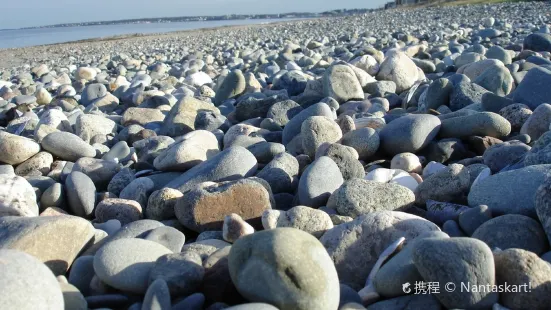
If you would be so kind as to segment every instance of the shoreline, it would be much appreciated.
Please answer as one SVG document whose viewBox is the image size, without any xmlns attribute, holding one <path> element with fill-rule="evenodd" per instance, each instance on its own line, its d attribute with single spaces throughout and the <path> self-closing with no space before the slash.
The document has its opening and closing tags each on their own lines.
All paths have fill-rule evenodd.
<svg viewBox="0 0 551 310">
<path fill-rule="evenodd" d="M 70 41 L 47 44 L 36 45 L 23 47 L 0 48 L 0 52 L 8 50 L 32 48 L 48 46 L 52 46 L 69 44 L 84 43 L 103 41 L 108 41 L 130 39 L 141 37 L 175 35 L 185 34 L 195 32 L 203 32 L 211 30 L 219 30 L 237 28 L 245 27 L 266 26 L 278 25 L 282 24 L 291 23 L 302 21 L 315 20 L 331 18 L 332 17 L 314 17 L 312 18 L 296 19 L 292 20 L 268 22 L 269 23 L 232 25 L 227 25 L 211 27 L 206 27 L 191 29 L 178 30 L 165 32 L 145 33 L 136 33 L 116 35 L 104 37 L 100 37 Z M 13 30 L 19 30 L 18 28 Z"/>
<path fill-rule="evenodd" d="M 308 21 L 328 19 L 332 17 L 321 17 L 317 18 L 311 18 L 282 21 L 277 21 L 266 23 L 256 24 L 230 25 L 171 31 L 167 32 L 149 33 L 138 33 L 86 39 L 56 43 L 24 47 L 4 48 L 0 48 L 0 69 L 7 69 L 20 66 L 28 62 L 30 57 L 25 54 L 35 53 L 42 54 L 47 53 L 57 53 L 66 48 L 76 48 L 83 45 L 114 44 L 117 42 L 130 42 L 135 40 L 144 39 L 144 40 L 173 38 L 183 36 L 194 36 L 211 32 L 243 30 L 262 27 L 274 27 L 283 25 Z M 46 61 L 52 57 L 52 54 L 41 57 L 33 57 L 31 58 L 39 61 Z"/>
</svg>

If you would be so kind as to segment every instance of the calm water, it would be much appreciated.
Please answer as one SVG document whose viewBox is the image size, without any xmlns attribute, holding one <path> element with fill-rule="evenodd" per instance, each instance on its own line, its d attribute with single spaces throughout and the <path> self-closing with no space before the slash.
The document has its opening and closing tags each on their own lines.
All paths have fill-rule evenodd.
<svg viewBox="0 0 551 310">
<path fill-rule="evenodd" d="M 213 21 L 184 22 L 164 23 L 103 25 L 71 27 L 49 28 L 14 30 L 8 30 L 0 31 L 0 48 L 9 48 L 22 47 L 67 42 L 86 39 L 98 38 L 129 34 L 141 33 L 145 34 L 150 33 L 159 33 L 186 30 L 204 28 L 209 28 L 232 25 L 243 25 L 267 23 L 285 21 L 295 19 L 253 19 L 249 20 L 235 20 Z"/>
</svg>

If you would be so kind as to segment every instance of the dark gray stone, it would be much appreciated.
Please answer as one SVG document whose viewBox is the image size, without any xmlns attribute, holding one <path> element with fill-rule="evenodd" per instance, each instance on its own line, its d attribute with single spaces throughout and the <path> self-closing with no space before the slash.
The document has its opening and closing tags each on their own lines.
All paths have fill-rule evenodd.
<svg viewBox="0 0 551 310">
<path fill-rule="evenodd" d="M 98 250 L 94 257 L 94 269 L 96 274 L 100 280 L 113 287 L 126 292 L 141 294 L 145 293 L 148 287 L 148 281 L 150 272 L 154 266 L 157 259 L 161 256 L 172 253 L 169 249 L 155 242 L 141 239 L 127 238 L 109 242 Z"/>
<path fill-rule="evenodd" d="M 441 122 L 436 116 L 424 114 L 418 115 L 406 115 L 392 121 L 385 126 L 379 133 L 381 148 L 386 152 L 391 155 L 407 152 L 415 153 L 423 148 L 435 138 L 440 129 Z"/>
<path fill-rule="evenodd" d="M 499 111 L 506 107 L 515 103 L 514 101 L 510 99 L 505 97 L 499 96 L 490 92 L 483 94 L 481 101 L 482 106 L 484 110 L 488 112 L 499 113 Z"/>
<path fill-rule="evenodd" d="M 330 118 L 334 118 L 331 108 L 327 104 L 323 103 L 317 103 L 303 110 L 292 118 L 285 126 L 284 131 L 283 129 L 282 143 L 287 146 L 295 136 L 299 135 L 301 131 L 301 127 L 303 122 L 308 118 L 312 116 L 325 116 Z"/>
<path fill-rule="evenodd" d="M 246 87 L 246 83 L 245 78 L 241 70 L 233 70 L 225 77 L 221 85 L 217 91 L 214 100 L 214 104 L 218 105 L 222 104 L 225 100 L 237 97 L 245 91 Z"/>
<path fill-rule="evenodd" d="M 351 131 L 345 134 L 342 139 L 341 144 L 354 148 L 357 152 L 360 159 L 365 161 L 375 154 L 379 148 L 380 144 L 380 139 L 379 135 L 373 128 L 369 128 L 365 127 Z"/>
<path fill-rule="evenodd" d="M 338 225 L 326 232 L 320 240 L 333 260 L 338 273 L 340 282 L 349 286 L 358 291 L 365 286 L 365 282 L 369 273 L 384 250 L 399 238 L 404 237 L 409 242 L 423 233 L 431 231 L 439 231 L 438 226 L 420 217 L 402 212 L 388 211 L 377 211 L 362 216 L 352 221 Z"/>
<path fill-rule="evenodd" d="M 436 141 L 432 141 L 421 153 L 425 155 L 425 157 L 428 162 L 433 161 L 443 163 L 450 161 L 460 160 L 471 155 L 461 140 L 453 138 L 449 138 Z"/>
<path fill-rule="evenodd" d="M 237 240 L 232 247 L 228 259 L 230 275 L 238 291 L 247 299 L 273 304 L 281 309 L 288 309 L 307 310 L 312 309 L 329 310 L 336 309 L 339 303 L 339 280 L 333 263 L 320 242 L 313 236 L 300 230 L 291 228 L 277 228 L 271 230 L 263 231 L 248 235 Z"/>
<path fill-rule="evenodd" d="M 244 148 L 239 146 L 235 146 L 225 150 L 189 170 L 166 185 L 168 187 L 177 189 L 184 193 L 200 183 L 208 181 L 216 182 L 227 181 L 250 176 L 256 172 L 257 166 L 257 161 L 253 154 Z"/>
<path fill-rule="evenodd" d="M 533 252 L 539 255 L 548 250 L 549 246 L 546 235 L 539 222 L 529 217 L 515 214 L 509 214 L 494 218 L 482 224 L 472 235 L 472 237 L 483 241 L 492 249 L 497 248 L 504 250 L 511 248 L 515 248 L 522 249 Z"/>
<path fill-rule="evenodd" d="M 423 233 L 416 238 L 408 242 L 398 253 L 393 256 L 383 265 L 374 278 L 373 283 L 377 293 L 387 298 L 392 297 L 396 297 L 405 295 L 403 284 L 408 283 L 413 284 L 419 281 L 423 281 L 423 279 L 417 270 L 413 262 L 413 250 L 416 244 L 421 240 L 427 238 L 449 238 L 445 233 L 434 231 Z"/>
<path fill-rule="evenodd" d="M 171 296 L 167 284 L 164 280 L 160 279 L 156 279 L 153 283 L 150 284 L 146 292 L 142 305 L 142 310 L 172 310 L 171 301 Z"/>
<path fill-rule="evenodd" d="M 464 116 L 451 118 L 443 120 L 441 126 L 439 134 L 441 137 L 448 138 L 465 138 L 471 136 L 488 136 L 496 138 L 502 138 L 508 136 L 511 131 L 511 124 L 504 118 L 498 114 L 490 112 L 482 112 Z"/>
<path fill-rule="evenodd" d="M 332 193 L 342 185 L 344 180 L 338 167 L 332 159 L 326 156 L 322 156 L 309 165 L 300 177 L 298 188 L 298 198 L 301 205 L 303 205 L 315 208 L 325 205 Z"/>
<path fill-rule="evenodd" d="M 491 285 L 495 284 L 493 255 L 489 247 L 481 241 L 470 238 L 455 238 L 441 239 L 429 238 L 418 241 L 413 250 L 413 261 L 419 272 L 425 281 L 429 282 L 446 283 L 450 282 L 459 284 L 463 283 Z M 452 309 L 458 308 L 463 309 L 468 308 L 489 307 L 498 301 L 498 294 L 485 291 L 456 290 L 452 292 L 441 290 L 439 294 L 433 294 L 445 307 Z"/>
<path fill-rule="evenodd" d="M 205 296 L 201 293 L 195 293 L 191 295 L 176 303 L 172 306 L 172 310 L 203 310 L 203 306 L 205 302 Z"/>
<path fill-rule="evenodd" d="M 551 168 L 551 165 L 537 165 L 500 173 L 488 177 L 477 183 L 470 191 L 468 197 L 469 206 L 487 205 L 490 209 L 493 215 L 514 214 L 518 214 L 530 216 L 536 218 L 536 213 L 534 200 L 534 196 L 540 185 L 542 185 L 547 175 Z"/>
<path fill-rule="evenodd" d="M 303 93 L 306 87 L 307 81 L 305 77 L 301 71 L 292 70 L 287 72 L 274 81 L 272 88 L 274 90 L 280 90 L 285 89 L 290 96 L 295 96 Z"/>
<path fill-rule="evenodd" d="M 200 287 L 203 282 L 204 273 L 204 269 L 202 265 L 201 257 L 196 253 L 189 252 L 185 253 L 179 253 L 164 255 L 158 258 L 150 272 L 149 277 L 149 282 L 151 283 L 159 279 L 166 281 L 171 294 L 175 296 L 183 296 L 188 295 L 194 292 Z"/>
<path fill-rule="evenodd" d="M 268 118 L 272 118 L 277 125 L 281 126 L 285 126 L 289 121 L 291 119 L 302 111 L 303 109 L 299 104 L 292 100 L 285 100 L 276 103 L 271 106 L 268 110 L 267 115 Z"/>
<path fill-rule="evenodd" d="M 476 230 L 481 225 L 488 221 L 492 219 L 492 214 L 490 209 L 485 205 L 481 205 L 472 208 L 463 212 L 459 215 L 458 222 L 462 230 L 470 237 Z"/>
<path fill-rule="evenodd" d="M 468 192 L 470 184 L 470 175 L 468 170 L 465 166 L 458 164 L 452 164 L 447 167 L 431 175 L 422 182 L 415 190 L 416 203 L 421 205 L 426 203 L 429 200 L 433 200 L 443 202 L 449 202 L 461 197 Z"/>
<path fill-rule="evenodd" d="M 483 154 L 484 164 L 488 166 L 492 171 L 494 173 L 501 171 L 505 167 L 514 163 L 517 161 L 530 151 L 531 148 L 527 145 L 518 141 L 512 141 L 510 142 L 503 142 L 503 143 L 490 146 Z M 545 162 L 539 163 L 544 164 Z"/>
<path fill-rule="evenodd" d="M 458 224 L 455 220 L 449 220 L 444 223 L 442 227 L 442 231 L 449 235 L 451 237 L 465 237 L 465 234 L 461 229 Z"/>
<path fill-rule="evenodd" d="M 229 121 L 223 115 L 216 113 L 212 111 L 199 111 L 197 114 L 194 125 L 196 130 L 203 130 L 212 131 L 217 129 L 221 129 L 223 131 L 227 131 L 231 125 Z"/>
<path fill-rule="evenodd" d="M 368 306 L 366 310 L 385 310 L 389 309 L 398 310 L 438 310 L 442 309 L 440 302 L 432 295 L 426 294 L 428 295 L 413 295 L 403 296 L 382 301 L 377 302 Z"/>
<path fill-rule="evenodd" d="M 362 164 L 358 160 L 358 152 L 354 148 L 336 143 L 332 143 L 334 144 L 324 145 L 317 150 L 316 154 L 316 158 L 323 156 L 328 156 L 336 163 L 340 170 L 344 180 L 349 180 L 355 178 L 361 178 L 365 177 L 365 171 Z"/>
<path fill-rule="evenodd" d="M 547 86 L 551 83 L 551 71 L 542 67 L 537 67 L 529 70 L 525 77 L 512 94 L 512 98 L 515 103 L 521 103 L 526 105 L 533 110 L 543 103 L 549 103 L 549 98 L 551 98 L 551 88 Z"/>
<path fill-rule="evenodd" d="M 73 214 L 81 217 L 88 218 L 92 216 L 94 210 L 96 199 L 96 188 L 92 180 L 84 173 L 77 171 L 73 171 L 66 179 L 65 185 L 67 196 L 68 204 Z"/>
<path fill-rule="evenodd" d="M 524 49 L 530 50 L 538 52 L 551 52 L 551 34 L 545 33 L 532 33 L 524 39 L 524 43 L 523 45 Z"/>
<path fill-rule="evenodd" d="M 429 86 L 421 96 L 419 104 L 419 111 L 426 112 L 430 109 L 436 109 L 443 105 L 448 106 L 450 102 L 450 95 L 454 86 L 449 82 L 449 80 L 444 78 L 440 78 L 431 83 Z"/>
<path fill-rule="evenodd" d="M 549 240 L 551 240 L 551 175 L 548 173 L 544 181 L 541 185 L 537 190 L 535 194 L 535 203 L 534 203 L 537 216 L 546 233 Z"/>
<path fill-rule="evenodd" d="M 107 188 L 108 192 L 112 193 L 115 195 L 119 196 L 121 191 L 129 184 L 136 179 L 134 175 L 134 172 L 128 168 L 123 168 L 123 169 L 113 176 L 109 183 Z"/>
<path fill-rule="evenodd" d="M 449 106 L 452 111 L 456 111 L 475 103 L 482 103 L 482 96 L 489 91 L 478 85 L 467 81 L 463 81 L 453 85 L 453 89 L 450 96 L 450 102 Z"/>
<path fill-rule="evenodd" d="M 340 295 L 339 308 L 345 304 L 352 302 L 362 304 L 362 300 L 358 293 L 355 290 L 348 286 L 344 284 L 340 284 Z"/>
<path fill-rule="evenodd" d="M 69 272 L 68 282 L 76 287 L 83 295 L 88 296 L 90 289 L 90 283 L 95 274 L 93 267 L 93 263 L 94 257 L 90 255 L 85 255 L 77 258 L 72 264 L 70 274 Z"/>
<path fill-rule="evenodd" d="M 277 96 L 273 96 L 265 98 L 258 98 L 250 97 L 239 101 L 236 106 L 235 112 L 235 118 L 239 121 L 243 121 L 254 118 L 258 117 L 265 118 L 271 106 L 278 101 L 284 99 Z"/>
<path fill-rule="evenodd" d="M 266 165 L 256 176 L 267 181 L 270 186 L 273 193 L 293 193 L 298 185 L 299 164 L 296 158 L 287 153 L 282 153 L 275 156 L 273 160 Z"/>
</svg>

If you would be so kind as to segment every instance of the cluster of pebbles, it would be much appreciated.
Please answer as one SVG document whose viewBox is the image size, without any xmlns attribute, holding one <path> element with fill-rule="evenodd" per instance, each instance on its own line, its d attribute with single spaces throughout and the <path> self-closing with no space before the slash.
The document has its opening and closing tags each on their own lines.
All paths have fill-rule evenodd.
<svg viewBox="0 0 551 310">
<path fill-rule="evenodd" d="M 2 70 L 0 88 L 0 309 L 264 310 L 441 309 L 549 309 L 551 302 L 551 117 L 551 6 L 545 2 L 381 11 L 358 16 L 209 31 L 157 38 L 149 37 L 98 44 L 76 44 L 47 47 L 54 53 L 67 55 Z M 481 288 L 506 284 L 530 289 L 500 292 Z M 413 289 L 429 283 L 434 290 L 424 295 Z M 479 286 L 471 290 L 459 289 L 460 285 Z"/>
</svg>

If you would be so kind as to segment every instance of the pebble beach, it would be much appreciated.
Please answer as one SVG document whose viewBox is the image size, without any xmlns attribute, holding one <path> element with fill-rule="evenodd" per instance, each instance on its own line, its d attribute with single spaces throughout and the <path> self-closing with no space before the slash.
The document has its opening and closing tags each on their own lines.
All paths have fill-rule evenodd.
<svg viewBox="0 0 551 310">
<path fill-rule="evenodd" d="M 551 2 L 539 1 L 382 10 L 359 15 L 185 31 L 165 34 L 123 36 L 50 45 L 0 50 L 0 310 L 222 310 L 330 310 L 551 309 Z"/>
</svg>

